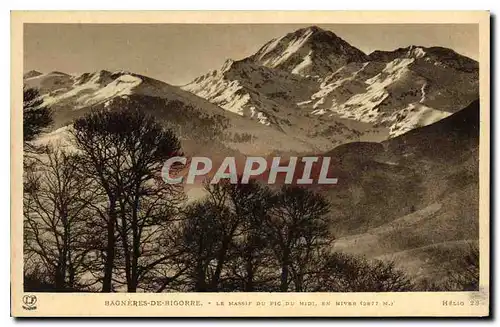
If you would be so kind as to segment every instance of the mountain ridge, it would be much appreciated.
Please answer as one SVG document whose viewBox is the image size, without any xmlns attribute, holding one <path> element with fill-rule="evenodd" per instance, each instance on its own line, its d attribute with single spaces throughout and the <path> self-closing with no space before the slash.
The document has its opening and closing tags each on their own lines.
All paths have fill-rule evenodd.
<svg viewBox="0 0 500 327">
<path fill-rule="evenodd" d="M 177 87 L 149 77 L 125 71 L 112 72 L 105 70 L 101 70 L 91 73 L 85 73 L 75 76 L 65 74 L 49 73 L 24 79 L 25 86 L 39 89 L 44 105 L 49 106 L 53 113 L 54 123 L 51 130 L 56 134 L 59 129 L 71 124 L 74 119 L 80 117 L 94 108 L 101 108 L 118 103 L 125 106 L 132 104 L 146 108 L 150 107 L 155 110 L 147 110 L 162 122 L 167 123 L 171 120 L 176 121 L 175 117 L 170 114 L 166 115 L 166 110 L 173 110 L 183 116 L 182 110 L 186 110 L 194 118 L 192 111 L 197 112 L 198 116 L 203 118 L 200 123 L 214 125 L 197 128 L 223 128 L 223 139 L 219 142 L 244 154 L 264 154 L 274 152 L 305 152 L 320 148 L 327 148 L 332 144 L 328 137 L 310 136 L 303 133 L 289 134 L 275 128 L 246 119 L 236 113 L 230 112 L 204 99 Z M 195 135 L 197 131 L 191 128 L 183 128 L 190 134 Z M 338 129 L 351 133 L 347 127 L 339 124 Z M 189 121 L 183 120 L 182 124 L 191 125 Z M 194 143 L 190 142 L 191 147 L 198 148 Z M 207 140 L 199 139 L 200 143 Z M 318 145 L 320 137 L 322 144 Z M 221 124 L 222 120 L 228 124 Z"/>
<path fill-rule="evenodd" d="M 448 116 L 457 108 L 464 106 L 478 96 L 478 63 L 447 48 L 410 46 L 389 51 L 375 51 L 367 55 L 331 32 L 314 26 L 297 30 L 265 43 L 255 54 L 238 61 L 227 60 L 221 68 L 200 76 L 181 88 L 205 99 L 225 109 L 280 129 L 290 122 L 290 114 L 300 120 L 304 114 L 325 118 L 338 117 L 370 124 L 376 129 L 388 128 L 390 137 L 400 135 L 414 128 L 430 124 Z"/>
<path fill-rule="evenodd" d="M 256 53 L 241 60 L 227 59 L 222 66 L 196 78 L 191 83 L 177 87 L 146 76 L 125 71 L 112 72 L 104 70 L 74 76 L 60 72 L 41 73 L 33 71 L 24 76 L 25 85 L 39 89 L 45 104 L 53 107 L 64 124 L 80 114 L 74 111 L 105 103 L 110 99 L 133 95 L 164 98 L 178 101 L 200 108 L 209 114 L 226 115 L 244 129 L 236 132 L 254 136 L 248 146 L 256 148 L 263 143 L 253 143 L 262 131 L 261 124 L 276 139 L 281 139 L 279 147 L 300 153 L 325 150 L 340 144 L 356 141 L 379 141 L 400 135 L 419 127 L 431 124 L 453 114 L 457 108 L 463 107 L 478 96 L 478 63 L 443 47 L 410 46 L 389 51 L 375 51 L 367 55 L 331 32 L 313 26 L 300 29 L 267 42 Z M 321 56 L 311 55 L 311 65 L 301 65 L 311 50 Z M 317 75 L 306 74 L 307 69 Z M 289 138 L 290 146 L 283 146 Z M 274 141 L 266 139 L 268 146 Z"/>
</svg>

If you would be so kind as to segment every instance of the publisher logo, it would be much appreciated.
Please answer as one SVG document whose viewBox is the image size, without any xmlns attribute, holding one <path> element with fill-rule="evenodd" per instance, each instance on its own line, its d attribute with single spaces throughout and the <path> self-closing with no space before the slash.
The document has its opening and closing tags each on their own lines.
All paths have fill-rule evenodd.
<svg viewBox="0 0 500 327">
<path fill-rule="evenodd" d="M 36 309 L 37 297 L 34 295 L 24 295 L 22 299 L 23 303 L 23 305 L 22 307 L 26 310 L 32 310 Z"/>
</svg>

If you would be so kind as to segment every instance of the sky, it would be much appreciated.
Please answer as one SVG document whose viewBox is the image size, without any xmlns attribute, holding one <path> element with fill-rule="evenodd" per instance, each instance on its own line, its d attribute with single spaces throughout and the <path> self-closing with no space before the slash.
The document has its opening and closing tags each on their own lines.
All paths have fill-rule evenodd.
<svg viewBox="0 0 500 327">
<path fill-rule="evenodd" d="M 251 55 L 271 39 L 310 25 L 310 24 L 135 24 L 24 24 L 24 71 L 37 70 L 44 73 L 55 71 L 77 74 L 105 69 L 110 71 L 125 70 L 155 78 L 174 85 L 182 85 L 211 70 L 220 68 L 226 59 L 239 60 Z M 461 54 L 477 60 L 479 55 L 479 36 L 478 25 L 472 24 L 404 24 L 333 24 L 318 26 L 334 33 L 367 54 L 375 50 L 390 50 L 411 45 L 428 46 L 440 46 L 450 48 Z"/>
</svg>

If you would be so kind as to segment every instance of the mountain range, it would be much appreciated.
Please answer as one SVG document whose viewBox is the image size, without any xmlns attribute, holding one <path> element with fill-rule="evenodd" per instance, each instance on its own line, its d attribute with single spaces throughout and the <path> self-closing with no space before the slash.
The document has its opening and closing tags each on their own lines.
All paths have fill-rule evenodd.
<svg viewBox="0 0 500 327">
<path fill-rule="evenodd" d="M 122 97 L 153 97 L 181 103 L 205 114 L 225 117 L 227 134 L 236 135 L 240 134 L 252 140 L 252 145 L 233 142 L 229 136 L 223 143 L 246 154 L 281 152 L 307 153 L 330 150 L 333 146 L 354 141 L 380 141 L 435 122 L 466 106 L 479 96 L 478 62 L 445 48 L 411 46 L 390 51 L 376 51 L 367 55 L 330 31 L 311 26 L 269 41 L 254 54 L 241 60 L 228 59 L 222 67 L 198 77 L 188 84 L 178 87 L 128 71 L 110 72 L 106 70 L 74 76 L 61 72 L 41 73 L 33 70 L 24 75 L 25 84 L 39 89 L 46 104 L 55 109 L 56 128 L 64 126 L 87 109 Z"/>
<path fill-rule="evenodd" d="M 50 106 L 54 114 L 54 129 L 42 137 L 39 142 L 63 138 L 72 121 L 95 107 L 106 108 L 137 106 L 143 108 L 179 135 L 186 155 L 209 155 L 214 161 L 230 154 L 242 158 L 251 155 L 317 155 L 333 157 L 332 175 L 339 178 L 339 185 L 327 188 L 317 187 L 332 203 L 332 228 L 338 237 L 335 248 L 348 252 L 397 261 L 400 266 L 420 278 L 444 278 L 448 270 L 455 265 L 466 242 L 478 240 L 479 167 L 478 163 L 479 131 L 479 66 L 477 62 L 446 48 L 411 46 L 390 51 L 376 51 L 366 54 L 331 32 L 311 25 L 269 41 L 254 54 L 240 60 L 228 59 L 223 66 L 198 77 L 186 85 L 176 86 L 142 75 L 125 71 L 112 72 L 104 70 L 75 76 L 61 72 L 41 73 L 33 70 L 24 75 L 24 85 L 39 89 L 44 104 Z"/>
<path fill-rule="evenodd" d="M 238 61 L 229 60 L 220 68 L 197 78 L 182 88 L 210 101 L 229 111 L 257 120 L 262 124 L 271 125 L 287 130 L 287 126 L 295 127 L 318 116 L 328 121 L 340 117 L 366 123 L 376 127 L 386 127 L 389 131 L 389 136 L 397 136 L 419 126 L 424 126 L 448 116 L 456 108 L 462 108 L 478 97 L 478 63 L 447 48 L 411 46 L 390 51 L 376 51 L 367 55 L 332 33 L 313 26 L 299 30 L 268 42 L 255 54 Z"/>
</svg>

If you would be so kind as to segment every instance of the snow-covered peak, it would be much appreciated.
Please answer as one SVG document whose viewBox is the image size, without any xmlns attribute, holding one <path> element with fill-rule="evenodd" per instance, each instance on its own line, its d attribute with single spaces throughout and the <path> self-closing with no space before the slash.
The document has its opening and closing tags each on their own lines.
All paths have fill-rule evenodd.
<svg viewBox="0 0 500 327">
<path fill-rule="evenodd" d="M 90 73 L 84 73 L 79 76 L 75 78 L 75 84 L 78 85 L 82 85 L 87 83 L 98 84 L 106 84 L 112 81 L 112 73 L 106 70 L 101 70 L 96 72 Z"/>
<path fill-rule="evenodd" d="M 474 60 L 457 53 L 451 49 L 440 47 L 428 47 L 413 45 L 410 46 L 390 51 L 383 51 L 377 50 L 368 55 L 370 61 L 387 63 L 397 59 L 412 59 L 424 61 L 436 66 L 449 67 L 463 71 L 471 72 L 478 70 L 478 63 Z"/>
<path fill-rule="evenodd" d="M 63 72 L 57 71 L 52 71 L 48 73 L 42 73 L 38 71 L 33 70 L 23 75 L 23 78 L 25 82 L 32 80 L 38 80 L 52 78 L 72 78 L 73 76 L 69 74 Z"/>
<path fill-rule="evenodd" d="M 477 62 L 458 54 L 450 49 L 438 47 L 426 47 L 414 45 L 389 51 L 376 51 L 368 56 L 330 31 L 311 25 L 268 41 L 254 55 L 238 61 L 227 60 L 222 67 L 197 78 L 182 88 L 231 112 L 279 130 L 286 130 L 298 122 L 302 123 L 310 118 L 320 120 L 336 117 L 371 125 L 375 128 L 387 128 L 388 135 L 398 135 L 418 126 L 428 124 L 445 116 L 477 96 L 478 82 Z M 303 128 L 308 132 L 313 124 Z"/>
<path fill-rule="evenodd" d="M 303 30 L 300 30 L 282 37 L 274 39 L 268 42 L 253 56 L 256 62 L 270 68 L 275 68 L 286 62 L 289 58 L 299 51 L 300 51 L 302 46 L 306 43 L 309 38 L 314 32 L 312 29 L 307 29 Z"/>
<path fill-rule="evenodd" d="M 413 58 L 418 59 L 423 57 L 427 54 L 426 53 L 423 47 L 415 46 L 411 45 L 408 49 L 407 55 L 409 58 Z"/>
<path fill-rule="evenodd" d="M 33 71 L 26 74 L 23 81 L 25 86 L 37 89 L 41 95 L 70 87 L 74 82 L 74 77 L 68 74 L 56 71 L 48 73 L 41 73 Z"/>
<path fill-rule="evenodd" d="M 271 40 L 262 46 L 253 57 L 257 61 L 268 67 L 273 68 L 277 66 L 300 48 L 308 39 L 311 36 L 316 32 L 320 31 L 319 27 L 313 26 L 301 29 L 294 32 Z M 279 46 L 283 48 L 286 44 L 286 48 L 282 52 L 282 56 L 271 56 L 272 52 Z"/>
<path fill-rule="evenodd" d="M 44 104 L 51 106 L 71 103 L 73 110 L 97 104 L 112 98 L 129 95 L 133 93 L 136 88 L 143 83 L 143 78 L 138 75 L 125 72 L 117 72 L 113 73 L 106 70 L 102 70 L 92 73 L 85 73 L 77 77 L 71 77 L 71 84 L 67 84 L 62 87 L 43 94 Z"/>
<path fill-rule="evenodd" d="M 31 78 L 42 75 L 44 74 L 40 72 L 35 70 L 32 70 L 28 72 L 23 75 L 24 80 L 25 79 Z"/>
<path fill-rule="evenodd" d="M 271 40 L 262 46 L 254 55 L 249 58 L 258 64 L 270 68 L 276 68 L 287 71 L 294 74 L 305 76 L 321 77 L 339 68 L 345 64 L 353 61 L 357 62 L 366 60 L 366 55 L 358 49 L 352 46 L 330 31 L 324 30 L 315 26 L 310 26 Z"/>
<path fill-rule="evenodd" d="M 417 59 L 423 57 L 426 53 L 424 47 L 412 45 L 410 46 L 389 51 L 377 50 L 369 54 L 370 61 L 383 62 L 385 63 L 390 62 L 396 59 L 411 59 L 409 58 Z"/>
</svg>

